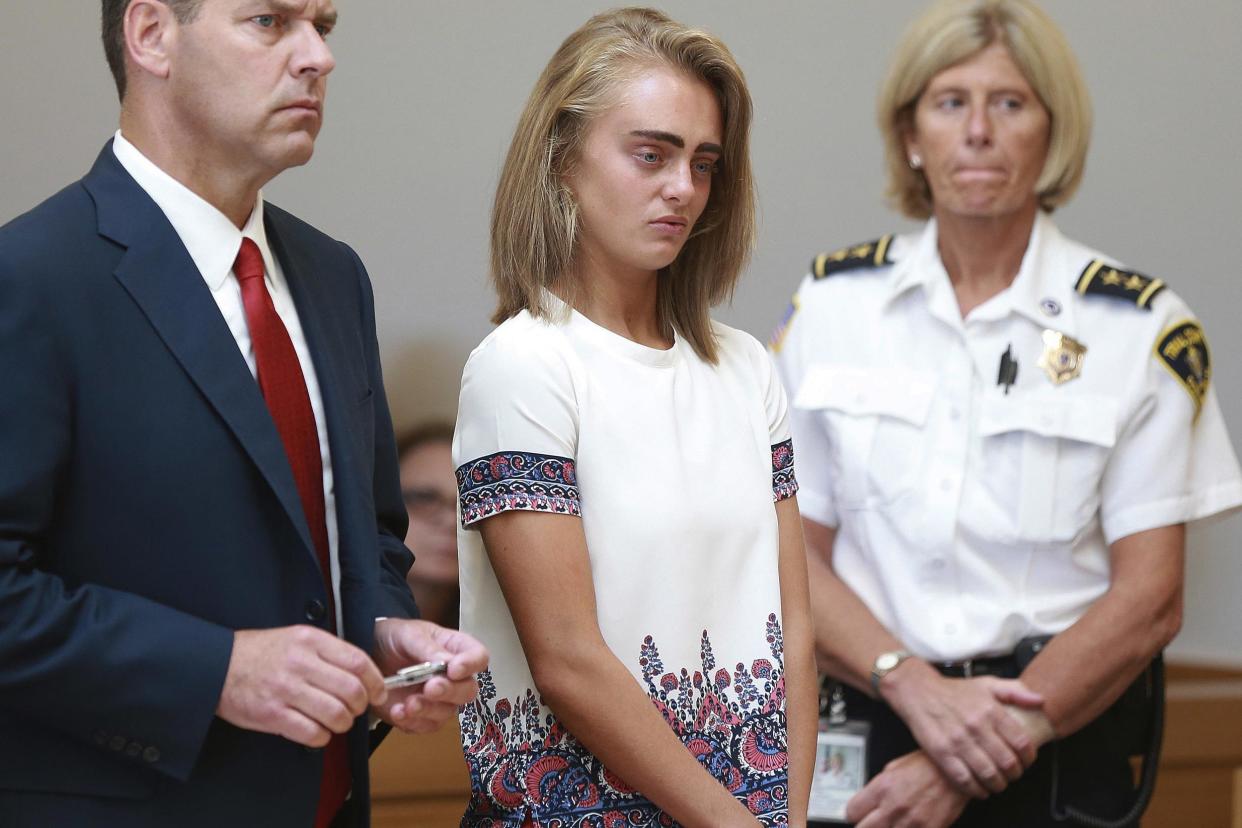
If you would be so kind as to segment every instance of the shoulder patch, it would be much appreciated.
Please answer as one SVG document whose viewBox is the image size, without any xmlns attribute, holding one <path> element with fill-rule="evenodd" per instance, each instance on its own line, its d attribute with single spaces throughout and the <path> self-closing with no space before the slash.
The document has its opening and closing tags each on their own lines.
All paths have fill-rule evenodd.
<svg viewBox="0 0 1242 828">
<path fill-rule="evenodd" d="M 1207 342 L 1201 326 L 1194 320 L 1184 320 L 1171 326 L 1157 340 L 1154 351 L 1157 358 L 1189 393 L 1194 404 L 1197 417 L 1210 386 L 1211 375 L 1210 356 Z"/>
<path fill-rule="evenodd" d="M 888 257 L 889 247 L 894 235 L 888 234 L 877 240 L 847 247 L 828 253 L 821 253 L 812 260 L 811 272 L 817 280 L 839 272 L 857 269 L 873 269 L 893 263 Z"/>
<path fill-rule="evenodd" d="M 1108 265 L 1103 260 L 1095 259 L 1088 264 L 1076 282 L 1076 291 L 1081 295 L 1104 295 L 1128 301 L 1143 310 L 1150 311 L 1152 299 L 1166 287 L 1162 280 L 1145 276 L 1137 272 L 1125 270 Z"/>
<path fill-rule="evenodd" d="M 786 334 L 799 308 L 799 297 L 795 294 L 791 301 L 789 306 L 781 320 L 770 336 L 768 347 L 772 353 L 779 353 Z"/>
</svg>

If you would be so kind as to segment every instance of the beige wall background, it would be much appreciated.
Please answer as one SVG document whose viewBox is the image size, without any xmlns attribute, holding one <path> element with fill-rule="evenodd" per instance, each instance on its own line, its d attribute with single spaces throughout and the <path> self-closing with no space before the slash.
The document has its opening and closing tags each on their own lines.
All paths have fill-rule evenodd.
<svg viewBox="0 0 1242 828">
<path fill-rule="evenodd" d="M 454 414 L 459 373 L 469 351 L 488 332 L 491 298 L 486 285 L 487 226 L 492 188 L 519 110 L 541 68 L 565 35 L 608 2 L 564 0 L 337 0 L 342 22 L 330 41 L 338 60 L 316 156 L 309 166 L 288 172 L 268 188 L 267 197 L 356 247 L 374 279 L 389 395 L 398 425 Z M 1045 0 L 1079 55 L 1095 103 L 1096 127 L 1084 187 L 1057 219 L 1064 232 L 1170 283 L 1200 314 L 1212 343 L 1216 386 L 1235 442 L 1242 440 L 1242 307 L 1239 137 L 1242 133 L 1242 3 L 1237 0 Z M 757 252 L 731 307 L 720 309 L 720 318 L 766 339 L 814 252 L 911 228 L 881 201 L 881 153 L 872 113 L 875 94 L 896 39 L 922 2 L 837 0 L 665 0 L 660 8 L 723 36 L 747 72 L 756 104 L 753 153 L 761 193 L 762 225 Z M 117 105 L 98 39 L 99 4 L 85 0 L 9 1 L 0 39 L 0 223 L 9 220 L 84 173 L 116 125 Z M 1186 626 L 1173 648 L 1181 657 L 1242 665 L 1242 516 L 1191 530 Z"/>
</svg>

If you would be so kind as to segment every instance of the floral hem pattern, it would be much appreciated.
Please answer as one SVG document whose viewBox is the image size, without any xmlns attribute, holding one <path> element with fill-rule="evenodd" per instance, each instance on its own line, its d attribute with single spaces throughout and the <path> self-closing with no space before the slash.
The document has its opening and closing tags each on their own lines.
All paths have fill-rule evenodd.
<svg viewBox="0 0 1242 828">
<path fill-rule="evenodd" d="M 493 515 L 512 510 L 536 511 L 581 516 L 574 461 L 569 458 L 525 452 L 498 452 L 462 465 L 456 471 L 462 527 L 466 526 Z"/>
<path fill-rule="evenodd" d="M 463 750 L 471 776 L 471 800 L 461 824 L 464 828 L 520 828 L 528 816 L 547 828 L 634 828 L 653 825 L 673 826 L 678 823 L 609 770 L 568 732 L 530 688 L 518 699 L 499 698 L 489 671 L 479 674 L 479 697 L 460 711 Z M 782 631 L 775 613 L 768 615 L 766 638 L 772 657 L 736 664 L 732 671 L 717 665 L 707 630 L 702 631 L 700 650 L 701 669 L 666 672 L 655 641 L 648 635 L 639 647 L 638 662 L 649 697 L 685 746 L 712 775 L 768 827 L 788 823 L 787 753 Z"/>
</svg>

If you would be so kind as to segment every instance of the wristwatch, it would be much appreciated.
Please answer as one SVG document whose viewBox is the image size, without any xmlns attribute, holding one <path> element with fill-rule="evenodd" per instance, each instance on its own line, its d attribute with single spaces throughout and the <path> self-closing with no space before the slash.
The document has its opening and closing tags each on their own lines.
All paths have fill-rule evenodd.
<svg viewBox="0 0 1242 828">
<path fill-rule="evenodd" d="M 912 655 L 909 651 L 902 649 L 881 653 L 874 661 L 870 676 L 873 689 L 876 695 L 880 695 L 880 681 L 889 673 L 898 667 L 901 663 Z"/>
</svg>

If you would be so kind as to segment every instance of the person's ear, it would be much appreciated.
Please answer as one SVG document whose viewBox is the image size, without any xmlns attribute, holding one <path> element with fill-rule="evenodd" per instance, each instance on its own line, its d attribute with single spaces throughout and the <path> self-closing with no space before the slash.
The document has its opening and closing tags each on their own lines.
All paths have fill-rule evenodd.
<svg viewBox="0 0 1242 828">
<path fill-rule="evenodd" d="M 168 78 L 171 70 L 171 57 L 178 33 L 176 18 L 170 6 L 157 0 L 135 0 L 127 7 L 124 18 L 124 33 L 125 53 L 131 67 L 162 79 Z"/>
<path fill-rule="evenodd" d="M 923 157 L 919 147 L 919 143 L 916 135 L 912 129 L 906 131 L 903 137 L 903 142 L 905 149 L 907 162 L 910 168 L 914 170 L 920 170 L 923 165 Z"/>
</svg>

